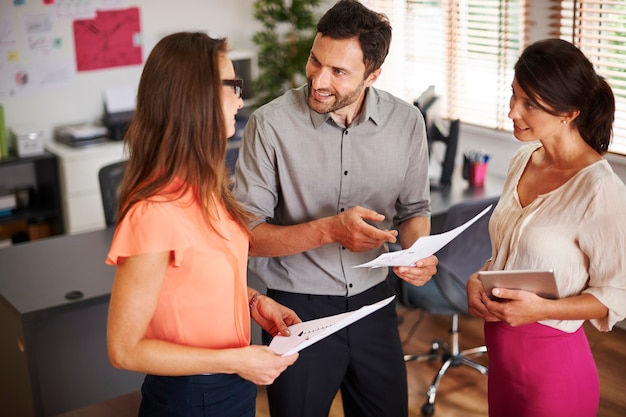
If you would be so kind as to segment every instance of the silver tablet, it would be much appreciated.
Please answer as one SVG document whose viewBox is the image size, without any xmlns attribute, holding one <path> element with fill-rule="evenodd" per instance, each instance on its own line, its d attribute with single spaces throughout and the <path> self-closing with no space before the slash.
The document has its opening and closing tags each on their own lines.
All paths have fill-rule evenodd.
<svg viewBox="0 0 626 417">
<path fill-rule="evenodd" d="M 555 280 L 553 270 L 549 269 L 545 270 L 513 270 L 491 271 L 479 271 L 478 275 L 486 292 L 492 299 L 497 300 L 499 299 L 491 294 L 493 288 L 497 288 L 516 289 L 530 291 L 544 298 L 553 299 L 559 299 L 558 292 Z"/>
</svg>

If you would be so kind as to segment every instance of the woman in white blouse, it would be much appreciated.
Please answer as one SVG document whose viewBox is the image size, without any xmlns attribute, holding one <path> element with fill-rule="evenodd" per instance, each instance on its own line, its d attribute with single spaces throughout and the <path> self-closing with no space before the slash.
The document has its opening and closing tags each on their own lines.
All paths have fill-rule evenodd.
<svg viewBox="0 0 626 417">
<path fill-rule="evenodd" d="M 554 269 L 560 298 L 556 300 L 545 299 L 527 291 L 498 288 L 492 294 L 506 301 L 490 301 L 475 273 L 468 282 L 468 303 L 472 314 L 485 320 L 485 339 L 489 356 L 489 373 L 488 392 L 490 417 L 523 417 L 596 416 L 599 402 L 599 383 L 597 370 L 582 324 L 587 319 L 600 331 L 608 331 L 626 316 L 626 258 L 622 249 L 626 238 L 626 187 L 603 157 L 611 139 L 615 108 L 614 96 L 606 81 L 595 73 L 592 65 L 579 49 L 564 40 L 548 39 L 531 44 L 522 54 L 515 66 L 509 116 L 513 122 L 515 138 L 525 143 L 512 158 L 501 198 L 489 222 L 493 257 L 484 264 L 483 270 Z"/>
</svg>

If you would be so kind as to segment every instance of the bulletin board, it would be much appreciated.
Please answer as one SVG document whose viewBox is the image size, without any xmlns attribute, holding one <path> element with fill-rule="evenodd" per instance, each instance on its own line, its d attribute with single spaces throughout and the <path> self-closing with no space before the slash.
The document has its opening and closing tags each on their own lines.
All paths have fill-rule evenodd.
<svg viewBox="0 0 626 417">
<path fill-rule="evenodd" d="M 125 0 L 4 0 L 0 6 L 0 97 L 35 94 L 49 88 L 71 83 L 79 72 L 142 64 L 142 53 L 140 11 L 138 6 L 130 7 Z"/>
<path fill-rule="evenodd" d="M 230 50 L 253 51 L 255 47 L 252 38 L 258 27 L 253 16 L 253 0 L 0 0 L 0 105 L 4 106 L 6 127 L 28 127 L 44 132 L 45 141 L 51 141 L 55 127 L 75 123 L 102 123 L 105 91 L 136 91 L 144 63 L 155 44 L 165 36 L 178 31 L 203 31 L 214 37 L 227 37 Z"/>
</svg>

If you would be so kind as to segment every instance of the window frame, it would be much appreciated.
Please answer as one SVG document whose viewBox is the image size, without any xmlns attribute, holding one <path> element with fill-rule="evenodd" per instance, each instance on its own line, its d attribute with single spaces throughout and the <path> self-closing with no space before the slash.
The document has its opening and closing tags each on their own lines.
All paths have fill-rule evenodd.
<svg viewBox="0 0 626 417">
<path fill-rule="evenodd" d="M 441 96 L 441 109 L 443 116 L 452 119 L 460 118 L 463 123 L 511 132 L 512 128 L 507 116 L 514 63 L 528 41 L 525 19 L 528 13 L 526 0 L 362 0 L 363 4 L 388 16 L 395 32 L 389 55 L 377 85 L 411 102 L 431 85 L 435 86 L 437 94 Z M 516 26 L 513 35 L 506 29 Z M 496 91 L 486 95 L 485 91 Z"/>
<path fill-rule="evenodd" d="M 362 0 L 363 4 L 388 16 L 395 32 L 389 56 L 377 85 L 412 103 L 430 85 L 435 85 L 437 92 L 441 97 L 442 112 L 445 117 L 462 119 L 462 123 L 511 133 L 512 128 L 507 116 L 514 62 L 530 41 L 531 34 L 541 37 L 560 37 L 574 43 L 587 55 L 597 68 L 598 73 L 606 78 L 616 94 L 616 110 L 613 140 L 608 152 L 626 156 L 626 58 L 617 72 L 620 77 L 615 77 L 615 61 L 608 63 L 604 60 L 626 55 L 626 31 L 626 2 L 610 0 L 549 0 L 548 31 L 539 30 L 528 17 L 532 6 L 539 6 L 537 0 L 510 0 Z M 624 46 L 618 49 L 620 54 L 606 54 L 594 51 L 588 39 L 593 39 L 594 34 L 582 36 L 587 28 L 582 29 L 573 23 L 586 18 L 578 6 L 621 6 L 624 10 L 624 29 L 615 42 Z M 488 22 L 490 30 L 495 36 L 489 39 L 497 43 L 486 46 L 488 50 L 485 55 L 494 60 L 487 71 L 467 70 L 477 66 L 475 58 L 479 54 L 478 49 L 467 52 L 468 37 L 476 36 L 475 28 L 463 27 L 460 19 L 468 5 L 497 8 L 497 21 Z M 520 26 L 514 36 L 506 35 L 513 15 L 517 17 Z M 426 18 L 417 21 L 411 19 L 411 13 L 422 13 Z M 477 78 L 476 74 L 493 76 L 493 81 Z M 518 8 L 516 13 L 507 15 L 511 8 Z M 479 85 L 474 91 L 470 91 L 468 85 Z M 595 18 L 592 14 L 586 19 L 592 23 Z M 441 10 L 440 14 L 433 14 L 434 9 Z M 579 20 L 573 19 L 575 9 Z M 491 96 L 487 91 L 495 91 Z M 436 25 L 441 25 L 440 32 Z"/>
<path fill-rule="evenodd" d="M 623 1 L 601 0 L 551 0 L 553 13 L 550 20 L 551 35 L 571 42 L 579 48 L 589 59 L 593 63 L 597 73 L 605 78 L 613 90 L 616 102 L 616 109 L 612 143 L 609 147 L 609 152 L 620 155 L 626 155 L 626 5 Z"/>
</svg>

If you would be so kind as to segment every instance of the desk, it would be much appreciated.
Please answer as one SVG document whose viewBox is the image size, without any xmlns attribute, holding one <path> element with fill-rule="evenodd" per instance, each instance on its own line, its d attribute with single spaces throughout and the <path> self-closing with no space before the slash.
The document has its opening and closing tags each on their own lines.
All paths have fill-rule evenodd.
<svg viewBox="0 0 626 417">
<path fill-rule="evenodd" d="M 431 190 L 431 233 L 437 233 L 441 232 L 445 216 L 450 208 L 452 206 L 463 201 L 484 198 L 495 197 L 501 194 L 504 184 L 504 178 L 487 175 L 484 186 L 476 188 L 470 187 L 468 181 L 463 179 L 459 173 L 455 172 L 451 184 L 448 188 L 441 190 Z M 460 171 L 460 167 L 454 167 L 456 171 Z"/>
<path fill-rule="evenodd" d="M 0 409 L 3 415 L 26 417 L 46 417 L 138 390 L 143 379 L 142 374 L 115 369 L 109 364 L 106 348 L 106 324 L 110 292 L 116 268 L 104 264 L 113 233 L 111 228 L 82 234 L 58 236 L 0 250 L 0 359 L 1 363 L 0 382 Z M 74 300 L 66 300 L 66 294 L 72 291 L 81 291 L 84 297 Z"/>
</svg>

